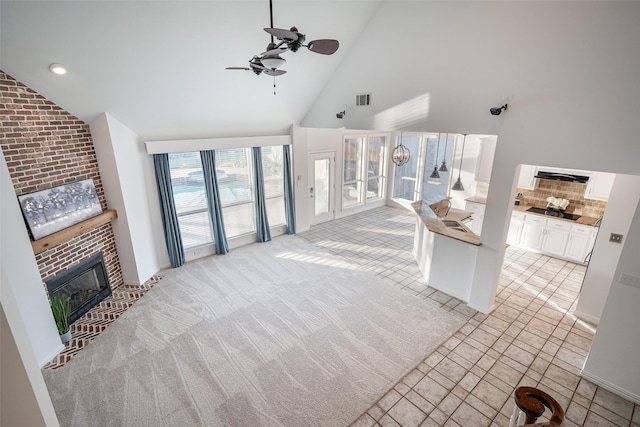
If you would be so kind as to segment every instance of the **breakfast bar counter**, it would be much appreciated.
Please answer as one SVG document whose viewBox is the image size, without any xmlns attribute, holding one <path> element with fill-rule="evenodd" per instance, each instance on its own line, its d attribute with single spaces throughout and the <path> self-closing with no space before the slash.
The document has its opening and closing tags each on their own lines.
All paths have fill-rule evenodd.
<svg viewBox="0 0 640 427">
<path fill-rule="evenodd" d="M 422 202 L 415 202 L 411 205 L 417 216 L 413 253 L 422 274 L 428 285 L 465 302 L 469 300 L 477 256 L 478 248 L 481 244 L 480 237 L 469 230 L 461 221 L 470 216 L 473 212 L 456 209 L 438 209 L 438 204 L 432 205 Z"/>
</svg>

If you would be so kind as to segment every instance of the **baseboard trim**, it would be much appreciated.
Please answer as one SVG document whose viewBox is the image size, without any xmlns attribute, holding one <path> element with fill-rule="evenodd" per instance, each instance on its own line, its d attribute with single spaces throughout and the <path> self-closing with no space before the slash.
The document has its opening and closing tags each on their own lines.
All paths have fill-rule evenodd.
<svg viewBox="0 0 640 427">
<path fill-rule="evenodd" d="M 576 309 L 573 313 L 573 314 L 580 319 L 588 322 L 597 326 L 599 323 L 600 318 L 588 314 L 577 310 Z"/>
<path fill-rule="evenodd" d="M 65 346 L 64 346 L 61 341 L 60 344 L 50 355 L 45 358 L 45 360 L 39 360 L 38 362 L 39 366 L 41 369 L 52 360 L 58 356 L 61 352 L 65 350 Z"/>
<path fill-rule="evenodd" d="M 635 394 L 630 392 L 615 385 L 588 372 L 583 370 L 580 375 L 584 378 L 597 385 L 611 392 L 637 404 L 640 405 L 640 395 Z"/>
<path fill-rule="evenodd" d="M 469 307 L 484 314 L 488 314 L 492 312 L 495 308 L 495 304 L 493 304 L 489 307 L 484 307 L 478 306 L 468 301 L 467 306 Z"/>
</svg>

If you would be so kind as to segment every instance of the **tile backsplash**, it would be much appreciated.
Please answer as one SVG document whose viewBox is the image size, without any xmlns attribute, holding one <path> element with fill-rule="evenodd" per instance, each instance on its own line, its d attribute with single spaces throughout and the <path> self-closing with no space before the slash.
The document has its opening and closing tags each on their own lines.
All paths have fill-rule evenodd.
<svg viewBox="0 0 640 427">
<path fill-rule="evenodd" d="M 516 192 L 524 194 L 520 199 L 522 203 L 533 205 L 541 207 L 546 207 L 547 203 L 546 199 L 549 197 L 563 198 L 571 201 L 566 210 L 570 213 L 597 218 L 601 217 L 606 209 L 607 201 L 601 201 L 585 199 L 584 196 L 587 184 L 539 179 L 538 189 L 530 190 L 518 188 Z"/>
</svg>

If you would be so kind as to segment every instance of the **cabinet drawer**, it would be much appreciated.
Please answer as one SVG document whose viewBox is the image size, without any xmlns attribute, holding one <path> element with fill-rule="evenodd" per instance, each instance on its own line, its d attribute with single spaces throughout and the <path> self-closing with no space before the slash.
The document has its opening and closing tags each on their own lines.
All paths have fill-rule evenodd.
<svg viewBox="0 0 640 427">
<path fill-rule="evenodd" d="M 466 202 L 466 210 L 471 211 L 475 213 L 484 213 L 486 207 L 482 204 L 471 202 Z"/>
<path fill-rule="evenodd" d="M 547 222 L 547 219 L 536 216 L 530 215 L 525 215 L 525 217 L 524 222 L 527 224 L 543 226 L 545 226 Z"/>
<path fill-rule="evenodd" d="M 575 234 L 583 235 L 587 236 L 590 235 L 594 228 L 595 227 L 588 226 L 586 225 L 572 224 L 571 228 L 571 232 Z"/>
<path fill-rule="evenodd" d="M 525 214 L 521 212 L 512 212 L 512 219 L 515 220 L 520 221 L 524 221 Z"/>
<path fill-rule="evenodd" d="M 572 224 L 567 222 L 552 220 L 548 220 L 547 224 L 547 228 L 558 230 L 567 231 L 571 231 L 571 228 Z"/>
</svg>

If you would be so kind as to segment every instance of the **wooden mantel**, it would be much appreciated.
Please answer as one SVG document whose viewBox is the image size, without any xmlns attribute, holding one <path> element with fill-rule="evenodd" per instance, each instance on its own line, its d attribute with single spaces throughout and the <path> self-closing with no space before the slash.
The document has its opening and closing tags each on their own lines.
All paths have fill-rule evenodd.
<svg viewBox="0 0 640 427">
<path fill-rule="evenodd" d="M 33 250 L 36 255 L 65 242 L 84 233 L 92 230 L 117 218 L 117 210 L 106 210 L 101 214 L 64 229 L 40 239 L 31 242 Z"/>
</svg>

